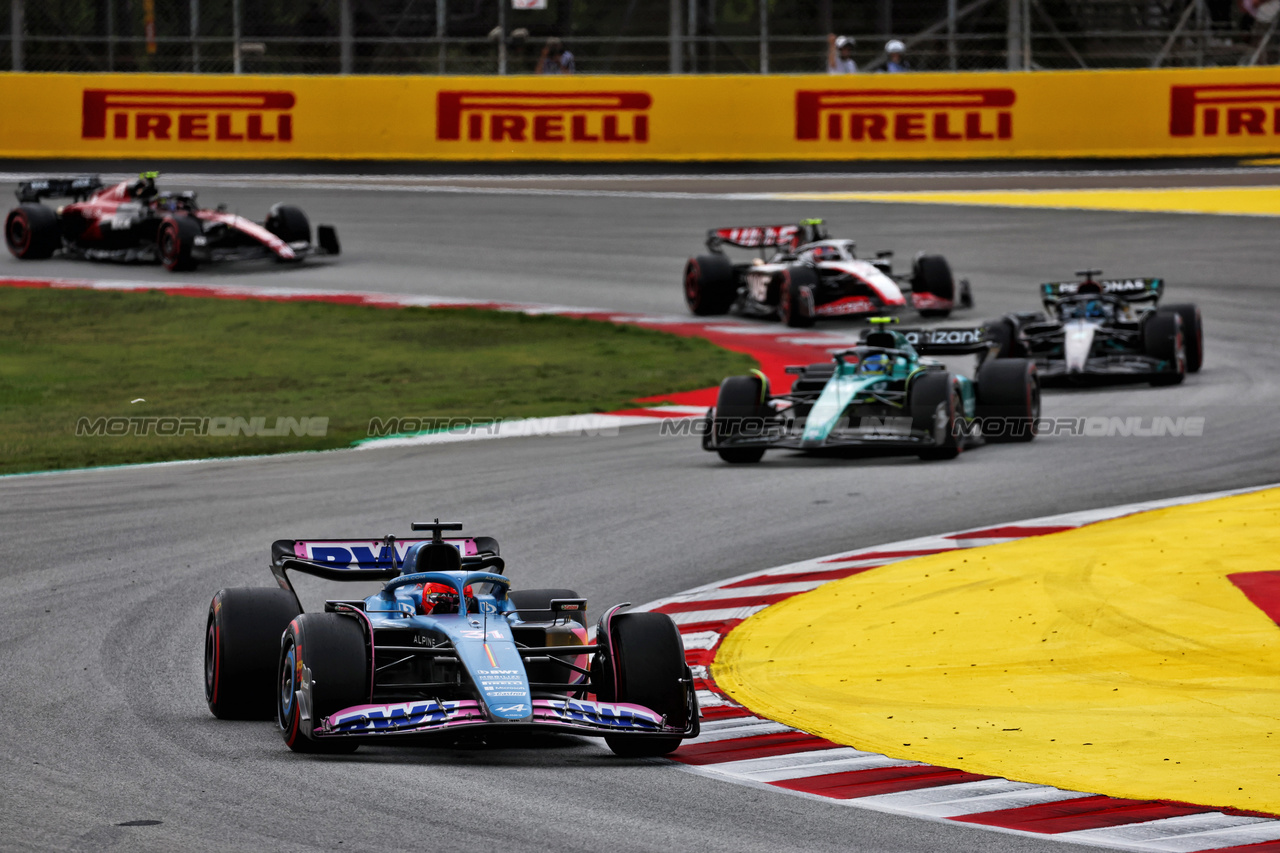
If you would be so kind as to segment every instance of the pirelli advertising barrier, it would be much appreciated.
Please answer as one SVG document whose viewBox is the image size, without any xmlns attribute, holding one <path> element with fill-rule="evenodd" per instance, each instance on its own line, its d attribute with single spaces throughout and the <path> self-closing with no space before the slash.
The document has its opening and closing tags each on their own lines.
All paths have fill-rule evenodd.
<svg viewBox="0 0 1280 853">
<path fill-rule="evenodd" d="M 496 160 L 812 160 L 1256 155 L 1280 153 L 1280 68 L 1189 70 L 818 76 L 580 77 L 364 77 L 0 74 L 6 119 L 0 123 L 0 157 L 282 159 Z"/>
</svg>

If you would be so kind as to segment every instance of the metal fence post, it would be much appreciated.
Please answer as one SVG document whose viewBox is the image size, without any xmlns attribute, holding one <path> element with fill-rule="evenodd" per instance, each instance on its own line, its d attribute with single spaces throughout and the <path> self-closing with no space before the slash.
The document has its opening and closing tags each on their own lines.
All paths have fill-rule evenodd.
<svg viewBox="0 0 1280 853">
<path fill-rule="evenodd" d="M 440 40 L 437 61 L 437 73 L 443 76 L 446 72 L 446 46 L 444 40 L 447 34 L 447 15 L 446 0 L 436 0 L 436 35 Z"/>
<path fill-rule="evenodd" d="M 339 7 L 340 70 L 341 75 L 350 75 L 353 70 L 353 12 L 351 0 L 340 0 Z"/>
<path fill-rule="evenodd" d="M 1022 0 L 1008 0 L 1007 13 L 1007 33 L 1006 37 L 1007 47 L 1007 70 L 1020 70 L 1023 64 L 1021 38 L 1022 40 L 1023 27 L 1021 19 L 1022 7 Z"/>
<path fill-rule="evenodd" d="M 507 43 L 507 21 L 506 8 L 509 0 L 498 0 L 498 28 L 499 32 L 498 43 L 498 75 L 507 75 L 508 66 Z"/>
<path fill-rule="evenodd" d="M 760 74 L 769 74 L 769 59 L 768 40 L 769 36 L 768 17 L 768 0 L 759 0 L 760 36 Z"/>
<path fill-rule="evenodd" d="M 689 37 L 686 41 L 688 46 L 688 67 L 691 73 L 698 73 L 698 49 L 697 42 L 692 38 L 698 36 L 698 0 L 687 0 L 687 23 L 685 34 Z"/>
<path fill-rule="evenodd" d="M 669 74 L 682 74 L 683 45 L 681 36 L 682 18 L 681 0 L 669 0 Z"/>
<path fill-rule="evenodd" d="M 958 67 L 958 57 L 956 40 L 957 26 L 957 0 L 947 0 L 947 49 L 949 70 L 955 71 Z"/>
<path fill-rule="evenodd" d="M 115 0 L 106 0 L 107 55 L 107 65 L 108 71 L 115 71 Z"/>
<path fill-rule="evenodd" d="M 13 71 L 24 71 L 23 45 L 23 32 L 25 27 L 24 0 L 11 0 L 11 54 Z"/>
<path fill-rule="evenodd" d="M 200 13 L 199 0 L 190 0 L 190 29 L 192 64 L 192 69 L 193 73 L 200 73 L 200 58 L 198 38 L 199 34 L 199 23 Z"/>
<path fill-rule="evenodd" d="M 241 40 L 241 5 L 240 0 L 232 0 L 233 73 L 238 75 L 242 73 Z"/>
</svg>

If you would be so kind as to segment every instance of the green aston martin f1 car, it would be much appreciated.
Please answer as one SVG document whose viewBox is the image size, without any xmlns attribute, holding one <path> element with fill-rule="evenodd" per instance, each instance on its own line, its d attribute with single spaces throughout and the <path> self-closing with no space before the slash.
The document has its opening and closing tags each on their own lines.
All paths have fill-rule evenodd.
<svg viewBox="0 0 1280 853">
<path fill-rule="evenodd" d="M 951 459 L 967 448 L 994 441 L 1032 441 L 1040 406 L 1040 389 L 1035 363 L 1023 358 L 995 358 L 1000 346 L 983 328 L 887 330 L 883 325 L 865 333 L 859 346 L 834 354 L 833 361 L 786 369 L 797 376 L 788 394 L 772 394 L 764 374 L 730 377 L 721 384 L 715 408 L 709 410 L 702 432 L 704 449 L 717 452 L 726 463 L 760 462 L 766 450 L 776 448 L 809 451 L 862 447 L 893 448 L 915 453 L 924 459 Z M 944 364 L 925 356 L 973 354 L 979 359 L 975 379 L 949 371 Z"/>
</svg>

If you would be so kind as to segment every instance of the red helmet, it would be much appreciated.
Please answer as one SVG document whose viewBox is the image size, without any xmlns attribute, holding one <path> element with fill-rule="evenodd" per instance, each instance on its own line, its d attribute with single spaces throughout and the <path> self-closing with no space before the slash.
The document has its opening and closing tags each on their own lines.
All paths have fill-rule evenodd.
<svg viewBox="0 0 1280 853">
<path fill-rule="evenodd" d="M 420 585 L 421 597 L 418 610 L 421 615 L 427 615 L 433 613 L 438 607 L 441 614 L 455 613 L 459 612 L 456 588 L 450 585 L 437 583 L 427 583 Z M 468 585 L 463 589 L 469 603 L 474 600 L 472 587 Z"/>
</svg>

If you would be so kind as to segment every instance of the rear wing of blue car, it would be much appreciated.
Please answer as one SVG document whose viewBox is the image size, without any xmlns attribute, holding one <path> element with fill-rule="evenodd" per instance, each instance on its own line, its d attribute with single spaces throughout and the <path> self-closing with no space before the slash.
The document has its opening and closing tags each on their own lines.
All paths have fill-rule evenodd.
<svg viewBox="0 0 1280 853">
<path fill-rule="evenodd" d="M 48 178 L 31 180 L 20 183 L 16 194 L 20 203 L 35 203 L 44 198 L 70 198 L 76 201 L 87 199 L 95 192 L 105 186 L 98 175 L 66 178 Z"/>
<path fill-rule="evenodd" d="M 1041 285 L 1042 299 L 1047 302 L 1081 294 L 1081 286 L 1086 285 L 1096 285 L 1101 293 L 1118 297 L 1130 302 L 1158 301 L 1163 293 L 1163 278 L 1130 278 L 1128 279 L 1102 279 L 1083 282 L 1078 281 L 1045 283 Z"/>
<path fill-rule="evenodd" d="M 291 589 L 285 572 L 296 571 L 327 580 L 344 582 L 351 581 L 388 580 L 401 576 L 407 552 L 413 545 L 434 541 L 441 541 L 458 548 L 463 568 L 470 570 L 492 569 L 502 574 L 505 567 L 496 538 L 482 536 L 459 539 L 445 539 L 399 538 L 388 536 L 381 539 L 337 539 L 277 540 L 272 546 L 271 571 L 282 588 Z"/>
</svg>

